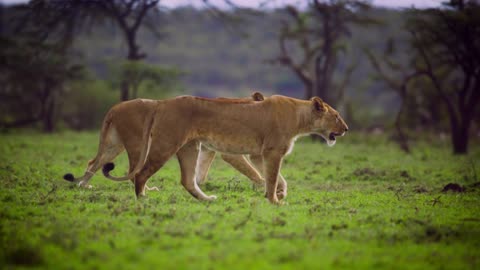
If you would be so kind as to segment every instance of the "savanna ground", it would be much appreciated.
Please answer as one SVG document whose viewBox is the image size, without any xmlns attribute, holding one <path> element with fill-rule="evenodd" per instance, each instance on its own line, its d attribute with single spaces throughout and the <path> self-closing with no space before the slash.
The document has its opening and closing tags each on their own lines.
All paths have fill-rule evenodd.
<svg viewBox="0 0 480 270">
<path fill-rule="evenodd" d="M 219 159 L 213 164 L 207 184 L 201 188 L 207 193 L 218 195 L 218 200 L 209 203 L 196 201 L 180 185 L 178 164 L 174 158 L 148 182 L 150 186 L 158 186 L 161 190 L 148 192 L 146 198 L 136 200 L 131 182 L 118 183 L 105 179 L 99 172 L 92 180 L 93 190 L 81 189 L 63 180 L 62 175 L 68 171 L 80 175 L 97 150 L 97 133 L 67 133 L 52 135 L 10 134 L 0 135 L 0 268 L 24 267 L 70 269 L 122 269 L 135 267 L 165 269 L 336 269 L 340 268 L 373 269 L 480 269 L 480 145 L 474 141 L 469 156 L 453 156 L 448 142 L 427 138 L 415 142 L 412 155 L 404 154 L 384 136 L 350 134 L 340 139 L 333 148 L 304 139 L 297 143 L 293 153 L 286 158 L 282 171 L 289 184 L 288 204 L 281 206 L 270 205 L 263 196 L 263 190 L 254 189 L 248 180 Z M 127 169 L 127 159 L 123 156 L 116 161 L 115 175 L 122 175 Z M 442 192 L 443 186 L 452 182 L 466 187 L 464 192 Z"/>
</svg>

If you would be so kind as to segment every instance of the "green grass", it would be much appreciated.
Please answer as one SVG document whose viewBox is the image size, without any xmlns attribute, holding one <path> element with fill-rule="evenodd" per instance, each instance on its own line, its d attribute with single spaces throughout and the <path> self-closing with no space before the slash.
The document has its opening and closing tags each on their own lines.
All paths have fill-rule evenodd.
<svg viewBox="0 0 480 270">
<path fill-rule="evenodd" d="M 480 176 L 480 146 L 474 141 L 469 156 L 452 156 L 448 142 L 425 139 L 415 144 L 412 155 L 404 154 L 384 137 L 353 134 L 340 138 L 334 148 L 309 142 L 308 138 L 298 142 L 292 154 L 286 158 L 282 171 L 289 184 L 289 194 L 283 207 L 269 204 L 263 196 L 263 191 L 254 189 L 248 180 L 219 159 L 214 162 L 207 183 L 202 188 L 208 195 L 215 194 L 219 199 L 209 203 L 196 201 L 180 185 L 178 164 L 174 158 L 149 181 L 149 186 L 158 186 L 161 190 L 148 192 L 146 198 L 135 200 L 133 186 L 130 182 L 118 183 L 106 179 L 99 173 L 92 180 L 93 190 L 81 189 L 61 179 L 67 171 L 79 176 L 97 149 L 97 133 L 64 133 L 53 135 L 12 134 L 0 136 L 0 268 L 33 267 L 37 268 L 102 269 L 148 268 L 167 269 L 352 269 L 480 269 L 480 188 L 477 184 Z M 450 181 L 466 187 L 466 193 L 440 192 Z M 115 175 L 122 175 L 128 166 L 124 155 L 116 163 Z"/>
</svg>

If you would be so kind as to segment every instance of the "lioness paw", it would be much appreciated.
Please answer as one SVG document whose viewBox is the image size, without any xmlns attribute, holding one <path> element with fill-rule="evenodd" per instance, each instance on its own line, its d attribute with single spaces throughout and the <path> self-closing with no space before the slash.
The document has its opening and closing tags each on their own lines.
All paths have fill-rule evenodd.
<svg viewBox="0 0 480 270">
<path fill-rule="evenodd" d="M 279 200 L 281 200 L 285 198 L 286 198 L 287 194 L 287 192 L 285 191 L 279 191 L 278 193 L 277 191 L 277 196 Z"/>
<path fill-rule="evenodd" d="M 86 183 L 80 182 L 78 185 L 79 187 L 88 189 L 92 189 L 93 187 L 93 186 Z"/>
<path fill-rule="evenodd" d="M 154 186 L 155 187 L 150 187 L 146 186 L 146 189 L 149 191 L 153 191 L 151 190 L 156 191 L 160 191 L 160 189 L 158 187 Z"/>
<path fill-rule="evenodd" d="M 285 201 L 281 201 L 277 200 L 275 201 L 270 201 L 270 203 L 272 203 L 274 205 L 280 206 L 285 205 Z"/>
<path fill-rule="evenodd" d="M 206 197 L 206 201 L 212 201 L 217 199 L 217 196 L 215 195 L 211 195 Z"/>
</svg>

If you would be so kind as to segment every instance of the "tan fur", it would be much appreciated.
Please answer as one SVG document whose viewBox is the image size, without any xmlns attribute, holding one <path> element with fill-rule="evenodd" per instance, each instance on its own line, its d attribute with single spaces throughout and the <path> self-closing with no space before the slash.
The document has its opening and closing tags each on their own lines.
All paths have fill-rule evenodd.
<svg viewBox="0 0 480 270">
<path fill-rule="evenodd" d="M 88 183 L 94 173 L 106 163 L 112 160 L 125 149 L 128 154 L 130 166 L 129 175 L 122 177 L 116 177 L 109 175 L 104 175 L 109 179 L 117 181 L 122 181 L 132 179 L 134 174 L 142 167 L 149 150 L 150 141 L 150 134 L 144 131 L 152 128 L 148 126 L 151 125 L 154 119 L 156 101 L 145 99 L 139 99 L 131 101 L 124 102 L 115 106 L 110 110 L 105 118 L 101 133 L 98 153 L 96 157 L 88 162 L 86 173 L 82 177 L 72 180 L 75 182 L 79 182 L 79 186 L 91 188 Z M 249 178 L 255 185 L 264 185 L 264 180 L 256 168 L 243 155 L 234 155 L 222 154 L 223 159 Z M 196 179 L 199 184 L 204 182 L 211 164 L 216 153 L 203 147 L 197 162 L 197 172 Z M 263 94 L 255 91 L 249 98 L 217 98 L 218 101 L 234 103 L 244 103 L 261 101 L 265 100 Z M 286 188 L 283 193 L 278 196 L 286 196 Z M 149 190 L 158 190 L 158 188 L 151 188 L 145 187 Z M 280 181 L 286 182 L 280 174 Z M 115 149 L 114 153 L 107 149 Z"/>
<path fill-rule="evenodd" d="M 113 136 L 106 135 L 106 145 L 100 145 L 96 161 L 89 166 L 97 166 L 117 152 L 119 140 L 127 149 L 134 149 L 129 152 L 130 170 L 129 176 L 134 178 L 136 196 L 144 194 L 145 185 L 149 177 L 159 170 L 172 155 L 176 154 L 180 164 L 183 186 L 196 198 L 202 200 L 212 200 L 216 196 L 208 196 L 203 193 L 195 180 L 195 172 L 201 145 L 210 150 L 232 155 L 250 155 L 252 162 L 261 168 L 266 181 L 266 197 L 273 203 L 278 203 L 277 185 L 282 188 L 278 181 L 278 176 L 283 158 L 287 153 L 298 136 L 314 133 L 319 134 L 326 139 L 329 145 L 334 145 L 334 136 L 342 136 L 348 128 L 343 120 L 336 111 L 317 97 L 307 101 L 281 96 L 273 96 L 261 102 L 244 102 L 198 98 L 189 96 L 183 96 L 177 98 L 150 102 L 139 106 L 138 101 L 125 102 L 115 106 L 108 114 L 101 132 L 105 131 L 105 125 L 113 124 Z M 134 122 L 136 113 L 144 115 L 153 115 L 153 125 L 144 124 L 149 120 Z M 100 149 L 113 149 L 108 152 L 108 158 L 100 154 Z M 128 106 L 137 106 L 141 112 L 133 113 Z M 145 139 L 151 142 L 149 151 L 145 151 L 146 143 Z M 131 141 L 127 137 L 144 139 Z M 138 160 L 145 160 L 144 164 L 137 164 Z M 149 125 L 152 129 L 144 128 Z"/>
</svg>

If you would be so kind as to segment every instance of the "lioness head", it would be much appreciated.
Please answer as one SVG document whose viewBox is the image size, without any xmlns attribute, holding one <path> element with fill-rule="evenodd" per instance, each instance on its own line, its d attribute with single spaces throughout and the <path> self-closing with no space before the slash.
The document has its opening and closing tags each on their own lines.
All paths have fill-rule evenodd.
<svg viewBox="0 0 480 270">
<path fill-rule="evenodd" d="M 318 97 L 311 98 L 313 115 L 313 131 L 318 134 L 322 136 L 326 141 L 329 146 L 333 146 L 336 142 L 336 136 L 343 136 L 348 129 L 347 125 L 338 112 Z"/>
</svg>

